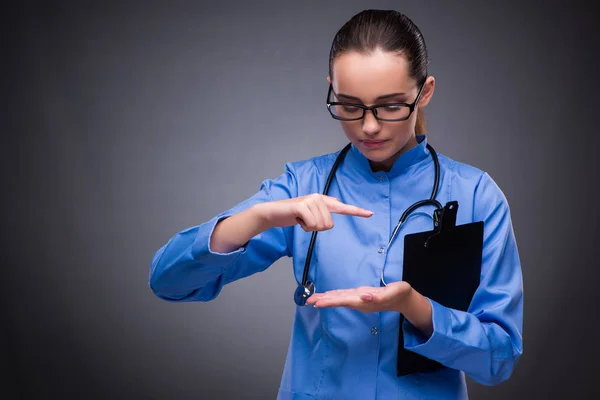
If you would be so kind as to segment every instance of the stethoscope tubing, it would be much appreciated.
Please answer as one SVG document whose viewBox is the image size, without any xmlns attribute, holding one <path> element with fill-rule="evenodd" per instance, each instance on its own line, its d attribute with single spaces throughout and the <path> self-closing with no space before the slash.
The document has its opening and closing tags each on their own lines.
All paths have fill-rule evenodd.
<svg viewBox="0 0 600 400">
<path fill-rule="evenodd" d="M 440 178 L 440 169 L 439 160 L 436 151 L 427 143 L 427 147 L 433 159 L 435 170 L 434 185 L 429 199 L 417 201 L 405 210 L 395 228 L 385 249 L 387 252 L 393 241 L 397 235 L 401 227 L 412 212 L 421 207 L 428 205 L 434 205 L 438 210 L 442 209 L 442 205 L 435 199 L 437 195 Z M 305 304 L 307 299 L 315 292 L 316 288 L 313 282 L 308 281 L 311 260 L 318 231 L 313 231 L 310 240 L 305 261 L 304 269 L 301 283 L 295 291 L 294 299 L 297 305 L 301 306 Z M 333 165 L 329 174 L 323 191 L 323 195 L 327 195 L 332 181 L 340 163 L 353 145 L 349 143 L 339 153 Z M 381 278 L 383 284 L 387 285 L 383 279 L 383 270 Z"/>
</svg>

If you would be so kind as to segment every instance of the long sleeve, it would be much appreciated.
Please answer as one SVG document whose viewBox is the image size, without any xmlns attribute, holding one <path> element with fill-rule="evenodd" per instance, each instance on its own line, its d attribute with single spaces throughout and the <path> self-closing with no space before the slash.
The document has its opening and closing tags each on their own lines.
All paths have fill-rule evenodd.
<svg viewBox="0 0 600 400">
<path fill-rule="evenodd" d="M 273 180 L 265 180 L 256 194 L 241 203 L 200 225 L 191 227 L 178 233 L 156 252 L 151 261 L 149 284 L 155 295 L 163 299 L 173 301 L 208 301 L 214 299 L 222 289 L 223 285 L 264 270 L 284 255 L 290 256 L 292 228 L 273 228 L 255 236 L 241 248 L 226 254 L 213 252 L 209 246 L 212 233 L 217 223 L 221 220 L 259 203 L 297 197 L 297 182 L 292 169 L 288 163 L 285 173 Z"/>
<path fill-rule="evenodd" d="M 445 366 L 463 371 L 475 381 L 485 385 L 496 385 L 509 378 L 517 363 L 522 351 L 522 332 L 523 292 L 521 267 L 511 221 L 509 207 L 504 195 L 489 175 L 483 174 L 475 190 L 474 205 L 474 221 L 484 221 L 484 235 L 481 278 L 480 285 L 467 312 L 447 308 L 428 298 L 432 306 L 433 334 L 427 339 L 406 321 L 403 326 L 405 338 L 405 348 L 439 362 Z"/>
</svg>

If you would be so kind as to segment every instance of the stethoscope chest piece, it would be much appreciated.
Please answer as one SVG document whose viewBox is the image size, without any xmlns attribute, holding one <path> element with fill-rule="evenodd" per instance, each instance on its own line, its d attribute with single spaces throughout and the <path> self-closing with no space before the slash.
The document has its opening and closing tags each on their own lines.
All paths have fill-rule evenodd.
<svg viewBox="0 0 600 400">
<path fill-rule="evenodd" d="M 299 285 L 295 291 L 294 295 L 294 299 L 295 303 L 299 306 L 305 306 L 307 299 L 315 293 L 315 286 L 313 282 L 309 281 L 304 285 Z"/>
</svg>

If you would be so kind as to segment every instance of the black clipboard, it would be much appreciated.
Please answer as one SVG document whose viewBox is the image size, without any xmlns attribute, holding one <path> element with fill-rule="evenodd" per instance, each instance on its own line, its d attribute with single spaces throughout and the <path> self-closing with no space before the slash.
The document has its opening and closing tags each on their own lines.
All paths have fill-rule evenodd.
<svg viewBox="0 0 600 400">
<path fill-rule="evenodd" d="M 447 202 L 444 208 L 434 211 L 434 230 L 406 235 L 404 242 L 403 280 L 409 283 L 416 291 L 446 307 L 466 311 L 480 282 L 483 242 L 483 221 L 460 225 L 456 225 L 458 201 Z M 403 326 L 405 316 L 401 315 L 400 319 L 397 367 L 397 376 L 433 371 L 446 367 L 440 363 L 408 350 L 404 348 Z"/>
</svg>

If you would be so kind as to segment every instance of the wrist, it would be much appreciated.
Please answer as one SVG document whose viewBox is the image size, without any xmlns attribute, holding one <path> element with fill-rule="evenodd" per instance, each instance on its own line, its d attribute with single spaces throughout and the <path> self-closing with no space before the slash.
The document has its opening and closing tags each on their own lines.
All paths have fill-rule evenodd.
<svg viewBox="0 0 600 400">
<path fill-rule="evenodd" d="M 398 308 L 398 311 L 414 326 L 426 335 L 430 336 L 433 330 L 432 313 L 431 304 L 427 298 L 411 287 L 405 299 Z"/>
<path fill-rule="evenodd" d="M 409 286 L 404 296 L 401 298 L 396 307 L 396 311 L 406 316 L 408 314 L 410 315 L 415 306 L 415 298 L 418 293 L 414 288 L 407 283 Z"/>
</svg>

